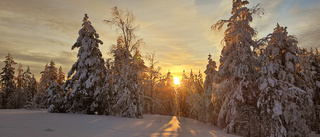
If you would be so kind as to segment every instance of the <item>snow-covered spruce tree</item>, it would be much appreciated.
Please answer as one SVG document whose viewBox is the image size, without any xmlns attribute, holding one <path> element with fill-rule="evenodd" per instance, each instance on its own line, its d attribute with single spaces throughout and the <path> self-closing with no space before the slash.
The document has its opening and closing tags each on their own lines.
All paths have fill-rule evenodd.
<svg viewBox="0 0 320 137">
<path fill-rule="evenodd" d="M 55 84 L 58 85 L 58 72 L 56 66 L 55 68 L 55 64 L 53 60 L 50 62 L 50 66 L 48 66 L 48 82 L 50 86 L 52 82 L 53 83 L 57 83 Z"/>
<path fill-rule="evenodd" d="M 68 74 L 68 79 L 64 85 L 64 89 L 66 93 L 65 104 L 66 105 L 59 109 L 66 109 L 67 112 L 93 114 L 96 110 L 95 105 L 93 105 L 94 95 L 99 94 L 102 92 L 105 76 L 106 70 L 105 63 L 99 48 L 99 44 L 103 44 L 103 42 L 97 38 L 99 37 L 91 23 L 88 19 L 90 18 L 85 14 L 83 21 L 82 27 L 79 31 L 79 36 L 76 43 L 72 47 L 71 49 L 79 48 L 77 57 L 79 58 L 73 65 L 71 69 Z"/>
<path fill-rule="evenodd" d="M 184 70 L 183 72 L 181 80 L 180 87 L 178 90 L 179 109 L 179 116 L 184 117 L 190 117 L 190 108 L 189 103 L 191 103 L 190 101 L 190 97 L 195 90 L 195 86 L 193 76 L 192 70 L 191 69 L 190 76 L 191 77 L 187 77 Z"/>
<path fill-rule="evenodd" d="M 213 114 L 213 106 L 211 102 L 212 95 L 213 91 L 212 86 L 214 82 L 214 77 L 217 71 L 216 72 L 217 65 L 216 67 L 216 62 L 211 59 L 211 55 L 209 53 L 208 58 L 208 63 L 204 72 L 206 75 L 204 83 L 204 105 L 205 113 L 204 111 L 205 117 L 204 122 L 207 122 L 214 123 Z"/>
<path fill-rule="evenodd" d="M 38 89 L 40 93 L 44 93 L 44 91 L 48 88 L 49 84 L 49 79 L 48 81 L 49 77 L 49 71 L 48 64 L 46 64 L 44 71 L 42 71 L 40 72 L 41 76 L 39 83 L 39 89 Z"/>
<path fill-rule="evenodd" d="M 46 103 L 48 106 L 48 112 L 61 112 L 65 111 L 60 109 L 61 101 L 61 90 L 57 84 L 56 82 L 52 82 L 45 92 L 46 92 L 47 98 L 49 99 L 45 100 L 48 102 Z"/>
<path fill-rule="evenodd" d="M 21 108 L 25 105 L 26 105 L 27 98 L 26 94 L 23 93 L 25 93 L 23 87 L 24 79 L 23 70 L 22 66 L 23 67 L 21 63 L 19 63 L 19 65 L 18 70 L 17 68 L 18 74 L 16 78 L 15 77 L 16 83 L 16 89 L 14 93 L 11 97 L 11 99 L 9 103 L 10 104 L 12 104 L 13 108 L 18 109 L 16 108 Z"/>
<path fill-rule="evenodd" d="M 179 88 L 177 90 L 177 103 L 179 107 L 178 108 L 178 115 L 182 117 L 186 117 L 199 120 L 204 121 L 205 117 L 204 99 L 203 88 L 203 82 L 202 75 L 200 70 L 198 75 L 194 74 L 193 73 L 191 69 L 191 71 L 188 78 L 186 75 L 184 70 L 183 73 Z"/>
<path fill-rule="evenodd" d="M 298 57 L 299 55 L 300 61 L 298 65 L 298 70 L 297 75 L 301 78 L 299 82 L 296 83 L 300 84 L 296 86 L 300 88 L 305 91 L 307 91 L 306 92 L 310 98 L 314 99 L 315 97 L 315 93 L 317 89 L 316 82 L 316 73 L 317 75 L 316 68 L 316 58 L 313 52 L 313 50 L 311 47 L 309 52 L 305 49 L 300 49 L 299 47 L 297 54 Z M 315 109 L 311 107 L 307 118 L 306 116 L 307 125 L 308 125 L 310 129 L 314 129 L 315 131 L 315 127 L 314 127 L 318 122 L 314 121 L 316 120 L 315 113 Z"/>
<path fill-rule="evenodd" d="M 301 49 L 299 48 L 297 53 L 297 57 L 298 55 L 300 59 L 300 63 L 298 65 L 298 72 L 299 76 L 307 83 L 302 83 L 304 84 L 300 85 L 302 89 L 306 90 L 310 95 L 311 96 L 313 97 L 316 86 L 316 82 L 314 81 L 316 72 L 316 60 L 315 56 L 312 51 L 312 47 L 310 50 L 310 52 L 309 52 L 305 49 Z"/>
<path fill-rule="evenodd" d="M 140 52 L 138 48 L 142 41 L 142 39 L 137 39 L 135 32 L 139 26 L 135 26 L 134 23 L 135 18 L 133 14 L 128 11 L 125 12 L 115 7 L 112 10 L 112 18 L 109 20 L 105 20 L 106 23 L 116 26 L 120 33 L 120 35 L 117 41 L 117 45 L 114 45 L 110 52 L 114 55 L 113 78 L 113 90 L 115 103 L 112 107 L 113 112 L 110 112 L 119 116 L 128 117 L 141 118 L 143 113 L 142 98 L 142 79 L 141 77 L 143 72 L 140 64 L 136 62 L 134 57 Z"/>
<path fill-rule="evenodd" d="M 13 66 L 14 65 L 16 65 L 16 62 L 14 62 L 13 58 L 9 53 L 6 57 L 6 60 L 4 61 L 5 65 L 3 69 L 2 67 L 2 72 L 0 73 L 1 77 L 1 91 L 2 89 L 1 95 L 2 99 L 2 103 L 1 105 L 3 109 L 8 109 L 13 108 L 11 104 L 9 104 L 10 101 L 13 94 L 14 94 L 16 87 L 14 80 L 15 76 L 14 77 L 15 69 Z"/>
<path fill-rule="evenodd" d="M 169 115 L 171 116 L 180 113 L 176 111 L 180 109 L 178 109 L 178 102 L 176 97 L 177 97 L 173 84 L 173 78 L 170 72 L 168 72 L 167 75 L 161 76 L 159 81 L 156 85 L 155 93 L 155 97 L 157 101 L 154 102 L 156 102 L 155 107 L 156 108 L 155 111 L 156 114 Z"/>
<path fill-rule="evenodd" d="M 177 105 L 176 96 L 177 96 L 174 88 L 173 75 L 172 77 L 171 72 L 168 72 L 164 80 L 165 80 L 165 84 L 164 88 L 162 92 L 163 92 L 163 101 L 165 101 L 161 104 L 164 104 L 165 108 L 165 114 L 168 115 L 175 115 L 178 108 L 177 109 Z"/>
<path fill-rule="evenodd" d="M 314 126 L 314 130 L 318 133 L 320 133 L 320 121 L 319 123 L 320 119 L 320 55 L 318 50 L 316 47 L 315 54 L 315 63 L 313 65 L 315 68 L 316 73 L 314 75 L 314 81 L 316 84 L 316 89 L 314 95 L 313 101 L 314 103 L 315 117 L 316 117 Z"/>
<path fill-rule="evenodd" d="M 58 73 L 58 78 L 57 83 L 60 84 L 58 85 L 62 87 L 65 81 L 65 75 L 63 71 L 62 72 L 62 67 L 60 66 Z"/>
<path fill-rule="evenodd" d="M 53 94 L 61 94 L 61 88 L 57 83 L 57 69 L 55 66 L 55 65 L 54 61 L 51 61 L 49 67 L 47 63 L 44 70 L 44 71 L 41 72 L 41 78 L 39 84 L 38 91 L 34 96 L 27 106 L 29 108 L 39 108 L 46 109 L 50 106 L 52 101 L 52 97 L 56 95 Z M 29 87 L 31 88 L 35 88 L 33 87 L 36 86 L 36 82 L 33 75 L 33 78 L 30 79 L 30 81 L 33 86 Z M 54 102 L 58 101 L 59 100 L 55 100 Z M 53 89 L 57 89 L 55 90 L 53 92 Z"/>
<path fill-rule="evenodd" d="M 20 90 L 22 92 L 24 80 L 23 70 L 22 66 L 23 67 L 21 63 L 19 63 L 19 66 L 17 70 L 18 70 L 18 76 L 16 78 L 16 87 L 17 89 L 15 90 Z"/>
<path fill-rule="evenodd" d="M 200 71 L 198 75 L 192 73 L 192 70 L 190 74 L 189 87 L 187 87 L 187 99 L 186 101 L 188 105 L 189 113 L 189 117 L 195 119 L 206 122 L 205 121 L 205 117 L 206 113 L 205 106 L 205 97 L 203 93 L 203 82 L 202 75 Z"/>
<path fill-rule="evenodd" d="M 94 95 L 94 101 L 92 105 L 90 106 L 93 108 L 95 108 L 96 112 L 100 115 L 115 115 L 113 112 L 113 107 L 112 107 L 115 103 L 113 87 L 113 73 L 111 68 L 110 59 L 107 59 L 106 62 L 106 66 L 105 83 L 101 93 L 97 94 Z"/>
<path fill-rule="evenodd" d="M 25 76 L 23 76 L 24 78 L 24 82 L 23 86 L 24 92 L 27 96 L 27 106 L 25 107 L 32 108 L 32 102 L 34 97 L 36 96 L 37 92 L 37 82 L 34 76 L 31 72 L 29 66 L 28 67 L 26 71 L 25 71 L 23 75 Z"/>
<path fill-rule="evenodd" d="M 113 51 L 110 52 L 114 54 L 113 79 L 113 93 L 114 101 L 113 110 L 113 114 L 125 117 L 133 117 L 138 118 L 142 117 L 142 101 L 141 96 L 142 92 L 141 89 L 142 81 L 139 73 L 142 73 L 138 65 L 139 64 L 134 63 L 134 59 L 131 54 L 129 50 L 126 50 L 124 43 L 123 37 L 118 37 L 118 41 L 116 46 L 114 46 Z"/>
<path fill-rule="evenodd" d="M 146 102 L 144 102 L 145 96 L 146 98 L 145 93 L 147 93 L 149 91 L 147 81 L 148 81 L 147 78 L 148 77 L 147 73 L 149 70 L 149 68 L 145 65 L 144 58 L 141 54 L 139 50 L 136 50 L 134 54 L 133 55 L 133 64 L 134 62 L 136 69 L 137 67 L 138 75 L 138 84 L 140 91 L 140 97 L 142 109 L 143 112 L 141 113 L 145 112 L 144 109 L 145 104 L 146 106 Z"/>
<path fill-rule="evenodd" d="M 45 70 L 40 72 L 41 76 L 37 90 L 37 94 L 35 95 L 30 103 L 27 104 L 28 108 L 38 108 L 47 109 L 47 104 L 46 106 L 47 101 L 47 97 L 46 90 L 50 85 L 49 76 L 49 68 L 48 64 L 46 64 L 44 69 Z"/>
<path fill-rule="evenodd" d="M 197 94 L 201 94 L 201 96 L 204 92 L 204 83 L 203 76 L 200 70 L 199 69 L 198 75 L 195 75 L 195 77 L 196 91 L 199 93 Z"/>
<path fill-rule="evenodd" d="M 259 86 L 260 92 L 259 98 L 257 105 L 261 111 L 260 114 L 261 121 L 260 126 L 261 132 L 260 136 L 286 136 L 290 137 L 297 136 L 306 136 L 310 131 L 305 119 L 310 116 L 312 104 L 311 97 L 306 91 L 299 88 L 305 81 L 299 76 L 298 67 L 297 67 L 300 62 L 300 58 L 298 56 L 297 40 L 294 36 L 288 35 L 286 28 L 280 27 L 278 23 L 272 34 L 270 34 L 265 38 L 268 43 L 266 48 L 262 55 L 264 57 L 263 64 L 261 67 L 262 76 L 259 80 L 260 84 Z"/>
<path fill-rule="evenodd" d="M 53 60 L 50 62 L 50 66 L 48 67 L 49 71 L 48 76 L 49 84 L 50 84 L 48 88 L 45 91 L 45 108 L 48 108 L 48 111 L 51 112 L 60 112 L 64 110 L 60 110 L 61 101 L 62 91 L 62 90 L 59 83 L 58 82 L 58 73 L 57 69 Z"/>
<path fill-rule="evenodd" d="M 30 83 L 31 81 L 31 77 L 27 74 L 31 74 L 29 66 L 28 69 L 26 72 L 23 72 L 22 64 L 20 62 L 18 69 L 17 68 L 18 74 L 19 75 L 15 78 L 16 80 L 16 91 L 14 96 L 13 96 L 11 101 L 14 102 L 10 104 L 16 104 L 16 107 L 14 108 L 18 108 L 27 107 L 28 102 L 30 102 L 33 96 L 31 92 L 35 92 L 34 90 L 32 91 L 31 87 L 30 87 L 32 83 Z M 35 86 L 37 85 L 33 85 Z M 37 87 L 33 87 L 35 88 Z"/>
<path fill-rule="evenodd" d="M 148 68 L 146 73 L 145 86 L 146 87 L 144 93 L 144 113 L 154 114 L 155 112 L 156 107 L 155 107 L 158 102 L 156 96 L 156 86 L 158 81 L 159 83 L 159 78 L 161 74 L 160 71 L 161 67 L 157 67 L 157 69 L 155 65 L 159 62 L 155 60 L 155 52 L 151 52 L 153 53 L 147 53 L 146 58 L 148 62 L 149 60 L 150 65 Z"/>
<path fill-rule="evenodd" d="M 252 14 L 261 12 L 257 6 L 252 9 L 249 9 L 244 6 L 250 3 L 245 0 L 233 0 L 232 5 L 231 17 L 227 20 L 221 20 L 212 26 L 212 30 L 221 30 L 224 24 L 228 24 L 224 34 L 225 35 L 223 40 L 224 46 L 221 52 L 219 69 L 218 74 L 219 80 L 216 81 L 219 85 L 217 89 L 214 89 L 213 96 L 214 98 L 213 103 L 216 110 L 214 115 L 217 115 L 217 125 L 225 130 L 225 132 L 230 133 L 236 132 L 245 136 L 252 136 L 253 132 L 258 132 L 255 128 L 257 123 L 256 98 L 256 93 L 255 80 L 257 76 L 255 65 L 255 52 L 252 51 L 258 47 L 257 42 L 252 39 L 256 35 L 256 31 L 250 26 L 250 22 L 252 22 Z"/>
<path fill-rule="evenodd" d="M 196 117 L 198 121 L 199 120 L 203 122 L 206 122 L 206 114 L 208 111 L 206 109 L 206 105 L 205 107 L 206 102 L 205 97 L 206 97 L 204 93 L 204 83 L 202 74 L 200 70 L 199 69 L 198 75 L 195 75 L 195 80 L 196 92 L 194 96 L 193 97 L 195 102 L 194 105 L 192 105 L 191 111 L 196 113 L 193 113 L 193 117 Z"/>
</svg>

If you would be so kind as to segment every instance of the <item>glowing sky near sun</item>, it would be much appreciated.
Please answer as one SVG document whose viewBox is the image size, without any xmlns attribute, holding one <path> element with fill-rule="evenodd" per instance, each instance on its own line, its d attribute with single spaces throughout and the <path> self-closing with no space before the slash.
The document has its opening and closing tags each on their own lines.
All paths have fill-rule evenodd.
<svg viewBox="0 0 320 137">
<path fill-rule="evenodd" d="M 114 27 L 104 24 L 102 20 L 111 18 L 110 10 L 113 6 L 117 6 L 122 9 L 132 10 L 136 18 L 136 24 L 140 24 L 140 28 L 137 34 L 144 39 L 145 45 L 140 46 L 143 54 L 149 52 L 156 51 L 156 57 L 161 67 L 163 75 L 170 70 L 174 76 L 181 76 L 184 69 L 188 75 L 192 68 L 193 72 L 204 71 L 207 63 L 207 55 L 212 53 L 212 57 L 219 65 L 219 61 L 220 52 L 222 47 L 220 43 L 223 32 L 219 33 L 213 33 L 210 29 L 211 25 L 221 19 L 228 19 L 230 15 L 231 5 L 232 0 L 134 0 L 96 0 L 92 1 L 84 0 L 33 0 L 29 1 L 21 0 L 1 0 L 0 3 L 0 68 L 4 66 L 3 62 L 7 53 L 11 53 L 15 61 L 23 64 L 25 70 L 29 65 L 33 74 L 39 79 L 40 73 L 44 68 L 45 64 L 54 59 L 58 68 L 61 64 L 66 75 L 71 66 L 76 60 L 77 50 L 70 50 L 78 36 L 78 31 L 81 27 L 84 12 L 88 13 L 90 21 L 100 35 L 101 39 L 104 43 L 100 48 L 105 59 L 112 56 L 108 53 L 111 45 L 116 43 L 116 39 L 117 35 Z M 320 18 L 318 14 L 320 13 L 320 0 L 251 0 L 251 4 L 247 7 L 252 7 L 258 3 L 265 9 L 265 14 L 261 18 L 255 17 L 252 25 L 259 32 L 258 38 L 265 36 L 272 31 L 278 21 L 282 26 L 287 26 L 289 33 L 297 36 L 301 47 L 320 47 L 317 41 L 320 35 Z"/>
<path fill-rule="evenodd" d="M 180 83 L 180 77 L 173 77 L 174 83 L 175 85 L 179 85 Z"/>
</svg>

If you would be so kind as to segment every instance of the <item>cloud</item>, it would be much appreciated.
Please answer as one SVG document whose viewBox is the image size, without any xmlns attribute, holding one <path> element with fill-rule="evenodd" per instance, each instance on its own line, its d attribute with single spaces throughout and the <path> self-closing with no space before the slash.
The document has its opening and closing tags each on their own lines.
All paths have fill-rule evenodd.
<svg viewBox="0 0 320 137">
<path fill-rule="evenodd" d="M 44 68 L 45 64 L 53 60 L 54 60 L 57 66 L 60 65 L 66 70 L 70 69 L 71 65 L 76 61 L 76 51 L 71 51 L 71 47 L 78 37 L 78 31 L 81 27 L 81 22 L 83 14 L 76 14 L 74 10 L 70 10 L 69 5 L 60 3 L 63 1 L 56 2 L 50 1 L 32 1 L 27 3 L 22 0 L 4 0 L 0 2 L 1 7 L 0 10 L 0 31 L 4 34 L 0 39 L 0 57 L 5 57 L 8 52 L 12 54 L 16 62 L 21 62 L 25 67 L 30 66 L 32 73 L 33 71 L 38 80 L 39 78 L 39 74 Z M 0 65 L 1 69 L 4 65 L 1 61 Z M 103 24 L 102 23 L 102 19 L 98 20 Z"/>
<path fill-rule="evenodd" d="M 211 25 L 222 19 L 228 19 L 230 15 L 232 1 L 227 0 L 177 0 L 173 1 L 143 0 L 134 1 L 126 0 L 98 0 L 94 1 L 76 0 L 60 1 L 40 0 L 28 1 L 27 5 L 25 0 L 0 0 L 0 31 L 4 34 L 0 38 L 0 57 L 5 57 L 9 51 L 20 63 L 29 65 L 33 71 L 41 71 L 46 63 L 53 59 L 57 65 L 62 65 L 67 71 L 76 60 L 77 50 L 70 50 L 71 47 L 78 37 L 78 30 L 80 30 L 84 12 L 89 14 L 89 19 L 92 23 L 104 44 L 99 46 L 104 58 L 111 57 L 107 54 L 112 44 L 116 43 L 117 34 L 115 28 L 105 24 L 102 20 L 111 18 L 111 8 L 115 6 L 125 10 L 132 10 L 136 18 L 136 23 L 141 25 L 137 35 L 144 39 L 145 44 L 141 47 L 144 54 L 152 51 L 156 51 L 156 58 L 160 61 L 159 65 L 163 67 L 163 74 L 169 69 L 177 75 L 182 75 L 182 70 L 199 69 L 204 70 L 207 63 L 207 56 L 210 52 L 214 60 L 219 63 L 220 52 L 222 47 L 220 43 L 223 37 L 223 33 L 213 32 L 210 29 Z M 271 33 L 277 22 L 284 26 L 288 26 L 289 33 L 298 34 L 301 45 L 317 45 L 316 40 L 320 33 L 317 22 L 320 22 L 319 18 L 316 14 L 319 10 L 317 1 L 307 2 L 284 0 L 251 0 L 249 8 L 261 2 L 261 7 L 265 9 L 265 14 L 260 18 L 255 17 L 252 26 L 259 31 L 258 38 L 264 37 L 269 33 Z M 310 15 L 307 19 L 305 15 Z"/>
<path fill-rule="evenodd" d="M 0 48 L 3 50 L 0 50 L 0 55 L 4 55 L 2 57 L 3 62 L 5 60 L 5 56 L 9 53 L 13 56 L 15 62 L 20 63 L 25 67 L 30 66 L 31 70 L 32 73 L 38 78 L 40 78 L 40 72 L 44 70 L 45 63 L 49 63 L 52 59 L 55 63 L 57 67 L 62 66 L 65 72 L 71 69 L 71 65 L 77 60 L 76 56 L 77 52 L 68 52 L 64 51 L 52 54 L 35 52 L 29 49 L 23 48 L 12 48 L 14 47 L 8 48 L 4 48 L 0 45 Z M 4 64 L 1 60 L 0 64 L 0 68 L 4 68 Z M 17 69 L 18 66 L 14 67 Z"/>
<path fill-rule="evenodd" d="M 194 4 L 195 2 L 195 5 L 201 5 L 199 6 L 204 5 L 211 4 L 215 1 L 209 0 L 195 0 Z"/>
<path fill-rule="evenodd" d="M 304 48 L 309 48 L 311 47 L 316 48 L 320 48 L 320 45 L 318 40 L 320 37 L 320 18 L 318 12 L 319 14 L 320 9 L 319 7 L 309 8 L 304 9 L 298 6 L 293 9 L 292 8 L 291 14 L 299 17 L 295 19 L 295 22 L 301 22 L 296 24 L 298 25 L 294 27 L 299 30 L 301 30 L 297 32 L 296 37 L 297 37 L 299 42 L 299 46 L 303 47 Z M 300 21 L 304 20 L 303 21 L 303 22 Z"/>
<path fill-rule="evenodd" d="M 200 68 L 204 69 L 206 64 L 200 61 L 206 60 L 208 52 L 215 53 L 219 52 L 219 49 L 215 47 L 214 42 L 210 39 L 215 39 L 212 35 L 210 28 L 213 22 L 209 16 L 202 15 L 202 13 L 197 9 L 202 9 L 194 6 L 192 1 L 188 2 L 170 1 L 170 3 L 167 2 L 167 6 L 163 6 L 164 2 L 153 1 L 152 5 L 146 6 L 147 7 L 152 7 L 157 10 L 142 13 L 138 10 L 139 11 L 134 10 L 134 13 L 138 13 L 136 19 L 140 23 L 141 27 L 141 31 L 139 31 L 140 36 L 144 38 L 146 44 L 145 48 L 150 51 L 157 50 L 156 56 L 160 62 L 160 65 L 163 66 L 164 74 L 169 68 L 172 72 L 176 69 L 180 68 L 179 70 L 185 69 Z M 195 66 L 195 62 L 200 62 L 204 64 L 197 63 Z M 179 75 L 183 74 L 181 70 Z M 181 68 L 186 66 L 186 68 Z"/>
</svg>

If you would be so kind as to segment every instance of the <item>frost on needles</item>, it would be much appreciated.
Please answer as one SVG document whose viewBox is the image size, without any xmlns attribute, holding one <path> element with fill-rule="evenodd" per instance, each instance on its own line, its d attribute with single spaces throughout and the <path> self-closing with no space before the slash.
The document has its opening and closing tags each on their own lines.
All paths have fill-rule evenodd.
<svg viewBox="0 0 320 137">
<path fill-rule="evenodd" d="M 65 106 L 63 107 L 67 112 L 78 113 L 82 113 L 93 114 L 95 109 L 94 100 L 94 95 L 102 92 L 106 72 L 105 63 L 102 57 L 102 55 L 99 49 L 99 44 L 103 44 L 102 40 L 98 40 L 99 36 L 89 20 L 89 18 L 86 13 L 83 22 L 82 27 L 79 31 L 79 36 L 76 42 L 71 49 L 79 48 L 77 57 L 79 58 L 73 65 L 71 69 L 68 74 L 68 79 L 65 83 L 64 88 L 66 95 L 64 102 L 65 102 Z"/>
</svg>

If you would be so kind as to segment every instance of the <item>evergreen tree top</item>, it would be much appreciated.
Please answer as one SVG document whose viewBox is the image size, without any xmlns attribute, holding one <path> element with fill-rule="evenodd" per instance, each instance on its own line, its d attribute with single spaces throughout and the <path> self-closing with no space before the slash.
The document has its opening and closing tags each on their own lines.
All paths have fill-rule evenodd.
<svg viewBox="0 0 320 137">
<path fill-rule="evenodd" d="M 1 80 L 0 80 L 2 84 L 2 86 L 6 85 L 9 87 L 12 87 L 14 84 L 13 79 L 15 78 L 14 74 L 15 72 L 15 68 L 11 66 L 17 64 L 17 63 L 13 61 L 13 57 L 12 57 L 9 52 L 7 56 L 6 55 L 6 60 L 4 61 L 5 65 L 3 69 L 2 67 L 2 72 L 0 73 L 1 77 Z M 7 85 L 8 83 L 10 85 Z"/>
<path fill-rule="evenodd" d="M 6 60 L 4 61 L 5 65 L 6 66 L 2 69 L 3 71 L 8 70 L 12 70 L 14 74 L 14 68 L 12 68 L 12 66 L 17 64 L 17 63 L 13 61 L 13 58 L 9 52 L 7 56 L 6 55 Z M 2 72 L 1 74 L 5 73 L 6 72 Z"/>
<path fill-rule="evenodd" d="M 281 27 L 278 22 L 275 29 L 274 27 L 274 33 L 284 33 L 282 34 L 287 35 L 288 34 L 286 29 L 288 28 L 286 27 Z"/>
<path fill-rule="evenodd" d="M 93 38 L 97 43 L 102 44 L 104 43 L 102 41 L 97 38 L 99 38 L 99 34 L 96 33 L 96 31 L 89 20 L 89 18 L 87 14 L 84 14 L 84 17 L 82 21 L 83 21 L 82 25 L 83 27 L 79 30 L 78 35 L 79 33 L 79 36 L 76 43 L 70 48 L 73 50 L 75 48 L 81 47 L 82 46 L 82 42 L 81 40 L 86 37 Z"/>
<path fill-rule="evenodd" d="M 85 31 L 90 31 L 89 28 L 91 25 L 91 21 L 90 23 L 89 18 L 87 14 L 83 14 L 86 15 L 84 17 L 82 26 L 85 26 L 83 27 Z"/>
<path fill-rule="evenodd" d="M 32 77 L 29 75 L 33 75 L 30 70 L 30 68 L 31 67 L 27 66 L 27 70 L 23 73 L 24 77 Z"/>
<path fill-rule="evenodd" d="M 4 61 L 6 64 L 7 65 L 11 65 L 9 66 L 13 65 L 17 64 L 17 63 L 13 61 L 13 58 L 9 52 L 8 54 L 5 58 L 7 59 Z"/>
<path fill-rule="evenodd" d="M 233 0 L 233 5 L 231 14 L 235 14 L 238 9 L 250 3 L 246 0 Z"/>
<path fill-rule="evenodd" d="M 30 67 L 28 65 L 27 68 L 26 72 L 30 73 L 28 72 L 30 72 Z"/>
<path fill-rule="evenodd" d="M 55 64 L 53 60 L 50 61 L 50 66 L 55 66 Z"/>
<path fill-rule="evenodd" d="M 18 74 L 19 72 L 19 75 L 22 75 L 23 70 L 22 66 L 23 67 L 21 63 L 19 63 L 18 72 L 19 70 Z"/>
</svg>

